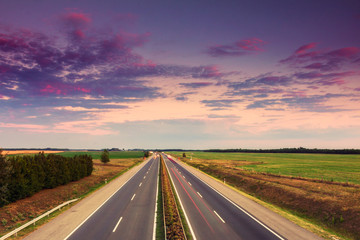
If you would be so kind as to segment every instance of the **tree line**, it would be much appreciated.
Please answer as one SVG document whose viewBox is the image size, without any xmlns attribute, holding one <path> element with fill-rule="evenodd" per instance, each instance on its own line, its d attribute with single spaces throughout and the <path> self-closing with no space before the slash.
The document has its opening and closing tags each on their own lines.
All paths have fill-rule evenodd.
<svg viewBox="0 0 360 240">
<path fill-rule="evenodd" d="M 0 207 L 12 202 L 28 197 L 43 189 L 47 189 L 54 188 L 58 186 L 66 184 L 72 181 L 76 181 L 91 174 L 93 170 L 93 166 L 92 157 L 89 155 L 79 155 L 72 157 L 68 157 L 52 154 L 45 155 L 44 152 L 33 155 L 6 156 L 2 155 L 0 149 Z"/>
<path fill-rule="evenodd" d="M 309 149 L 301 147 L 297 148 L 291 148 L 271 149 L 216 149 L 204 150 L 204 152 L 235 152 L 256 153 L 307 153 L 332 154 L 360 154 L 360 149 L 316 149 L 318 148 L 313 149 Z"/>
</svg>

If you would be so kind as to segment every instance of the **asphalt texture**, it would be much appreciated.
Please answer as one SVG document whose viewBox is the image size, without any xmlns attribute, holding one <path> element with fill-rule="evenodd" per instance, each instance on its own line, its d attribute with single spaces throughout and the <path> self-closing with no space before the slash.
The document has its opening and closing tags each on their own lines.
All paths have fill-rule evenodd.
<svg viewBox="0 0 360 240">
<path fill-rule="evenodd" d="M 66 239 L 70 240 L 107 239 L 152 239 L 154 232 L 154 223 L 156 195 L 159 162 L 159 158 L 153 158 L 141 169 L 122 187 L 95 212 L 72 233 Z"/>
</svg>

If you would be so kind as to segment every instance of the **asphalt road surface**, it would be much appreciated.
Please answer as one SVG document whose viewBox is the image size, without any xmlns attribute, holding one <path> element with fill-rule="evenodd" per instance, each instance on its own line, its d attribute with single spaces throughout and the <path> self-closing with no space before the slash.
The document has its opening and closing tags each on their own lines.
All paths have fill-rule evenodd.
<svg viewBox="0 0 360 240">
<path fill-rule="evenodd" d="M 71 233 L 66 239 L 70 240 L 111 239 L 153 239 L 155 232 L 155 215 L 156 197 L 158 176 L 159 164 L 159 158 L 154 157 L 141 169 L 110 198 Z"/>
<path fill-rule="evenodd" d="M 223 240 L 228 239 L 235 240 L 233 239 L 255 240 L 286 239 L 265 225 L 248 213 L 226 199 L 203 182 L 189 172 L 175 161 L 163 154 L 164 159 L 186 215 L 193 235 L 199 240 L 219 239 Z"/>
</svg>

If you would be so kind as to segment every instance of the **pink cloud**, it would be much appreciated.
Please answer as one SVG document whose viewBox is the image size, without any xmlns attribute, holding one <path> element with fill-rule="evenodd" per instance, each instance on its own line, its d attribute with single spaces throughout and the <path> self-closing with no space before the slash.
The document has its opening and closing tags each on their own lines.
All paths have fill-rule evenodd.
<svg viewBox="0 0 360 240">
<path fill-rule="evenodd" d="M 310 49 L 314 48 L 315 46 L 316 48 L 317 43 L 313 42 L 314 43 L 310 43 L 302 46 L 298 48 L 295 52 L 295 54 L 303 54 Z"/>
<path fill-rule="evenodd" d="M 259 52 L 264 50 L 261 47 L 267 42 L 257 38 L 249 38 L 251 39 L 246 39 L 238 41 L 234 43 L 226 45 L 216 45 L 208 47 L 206 51 L 206 53 L 213 57 L 234 56 L 241 56 L 249 54 Z"/>
<path fill-rule="evenodd" d="M 287 64 L 293 67 L 297 68 L 314 69 L 322 71 L 330 71 L 337 70 L 345 65 L 349 66 L 350 65 L 356 63 L 356 59 L 360 58 L 360 49 L 356 47 L 348 47 L 332 50 L 319 50 L 315 51 L 313 50 L 317 45 L 317 43 L 309 43 L 298 48 L 292 55 L 285 59 L 280 60 L 280 63 Z"/>
<path fill-rule="evenodd" d="M 51 85 L 52 84 L 48 84 L 43 88 L 38 91 L 43 94 L 50 94 L 63 95 L 65 96 L 69 94 L 67 93 L 74 92 L 90 93 L 91 91 L 92 90 L 85 88 L 81 87 L 63 83 L 54 83 Z"/>
<path fill-rule="evenodd" d="M 259 47 L 263 45 L 266 43 L 262 40 L 257 38 L 253 38 L 251 39 L 247 39 L 236 42 L 235 45 L 244 50 L 249 51 L 263 51 L 263 49 Z"/>
<path fill-rule="evenodd" d="M 91 23 L 91 19 L 88 14 L 73 12 L 68 12 L 70 13 L 63 14 L 61 17 L 65 22 L 77 27 L 80 27 L 88 24 Z"/>
<path fill-rule="evenodd" d="M 21 124 L 5 123 L 0 123 L 0 127 L 3 128 L 18 128 L 27 129 L 38 130 L 45 129 L 46 127 L 41 125 L 27 124 Z"/>
<path fill-rule="evenodd" d="M 343 48 L 332 51 L 326 54 L 333 57 L 353 58 L 351 57 L 357 56 L 360 51 L 360 49 L 356 47 L 345 47 L 347 48 Z"/>
<path fill-rule="evenodd" d="M 209 65 L 211 66 L 207 66 L 195 67 L 193 68 L 194 72 L 192 75 L 193 78 L 217 78 L 223 76 L 223 73 L 220 72 L 218 68 L 218 66 L 214 65 Z"/>
</svg>

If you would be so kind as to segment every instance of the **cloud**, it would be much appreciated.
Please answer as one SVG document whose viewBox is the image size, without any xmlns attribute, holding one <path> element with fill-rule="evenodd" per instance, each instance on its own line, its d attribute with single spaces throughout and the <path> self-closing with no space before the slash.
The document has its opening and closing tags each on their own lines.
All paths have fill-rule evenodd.
<svg viewBox="0 0 360 240">
<path fill-rule="evenodd" d="M 194 94 L 196 94 L 196 92 L 186 92 L 179 94 L 174 98 L 178 101 L 186 101 L 188 100 L 188 96 Z"/>
<path fill-rule="evenodd" d="M 6 106 L 15 108 L 23 107 L 25 103 L 29 107 L 51 106 L 55 107 L 64 106 L 83 106 L 87 108 L 93 108 L 104 103 L 117 102 L 128 102 L 131 97 L 133 102 L 165 97 L 158 87 L 151 86 L 144 78 L 157 76 L 166 77 L 180 77 L 188 79 L 215 79 L 219 80 L 225 75 L 215 65 L 189 66 L 158 64 L 144 58 L 134 51 L 137 47 L 141 47 L 148 42 L 151 33 L 132 33 L 123 31 L 107 30 L 95 28 L 92 17 L 85 13 L 72 11 L 60 15 L 57 19 L 60 30 L 58 36 L 52 36 L 27 29 L 14 29 L 10 27 L 0 28 L 0 76 L 1 80 L 0 91 L 1 101 L 12 99 Z M 193 84 L 183 86 L 190 88 L 196 88 L 205 84 L 198 80 Z M 85 96 L 103 100 L 91 101 L 84 99 Z M 129 15 L 117 16 L 119 21 L 123 18 L 133 18 Z"/>
<path fill-rule="evenodd" d="M 280 60 L 280 63 L 289 65 L 291 67 L 308 69 L 322 71 L 333 71 L 338 70 L 344 66 L 352 66 L 359 59 L 360 55 L 360 49 L 357 47 L 347 47 L 331 50 L 319 49 L 321 50 L 313 50 L 317 47 L 317 43 L 310 43 L 305 45 L 301 46 L 291 55 L 287 58 Z"/>
<path fill-rule="evenodd" d="M 217 57 L 236 56 L 241 56 L 245 55 L 252 54 L 263 51 L 262 46 L 266 43 L 262 40 L 257 38 L 253 38 L 249 39 L 246 39 L 235 42 L 231 44 L 225 45 L 216 45 L 208 47 L 206 51 L 207 54 L 213 57 Z"/>
<path fill-rule="evenodd" d="M 294 82 L 294 81 L 291 77 L 285 76 L 274 76 L 267 74 L 263 74 L 265 75 L 259 75 L 259 76 L 247 79 L 245 81 L 239 82 L 235 82 L 231 83 L 228 85 L 230 89 L 236 90 L 240 90 L 248 88 L 264 86 L 287 86 Z"/>
<path fill-rule="evenodd" d="M 318 86 L 320 85 L 325 86 L 338 85 L 342 85 L 346 83 L 344 79 L 347 77 L 351 77 L 352 76 L 360 74 L 358 73 L 353 71 L 343 72 L 323 73 L 320 72 L 316 72 L 312 71 L 314 72 L 299 72 L 292 75 L 298 79 L 307 80 L 312 80 L 307 82 L 309 84 L 314 84 Z"/>
<path fill-rule="evenodd" d="M 317 43 L 311 43 L 304 45 L 298 48 L 295 52 L 296 55 L 303 54 L 307 52 L 307 50 L 311 49 L 315 47 L 316 47 Z"/>
<path fill-rule="evenodd" d="M 181 83 L 178 85 L 188 88 L 192 88 L 194 89 L 210 86 L 214 84 L 211 82 L 194 82 L 190 83 Z"/>
<path fill-rule="evenodd" d="M 236 119 L 241 118 L 241 117 L 234 115 L 220 115 L 214 114 L 210 114 L 209 113 L 208 118 L 213 119 Z"/>
<path fill-rule="evenodd" d="M 311 112 L 338 112 L 349 111 L 353 109 L 338 108 L 331 106 L 325 105 L 326 101 L 337 98 L 350 97 L 345 94 L 333 94 L 329 93 L 322 95 L 314 95 L 308 96 L 302 92 L 297 94 L 291 93 L 293 94 L 286 94 L 281 98 L 268 99 L 256 101 L 253 102 L 247 106 L 247 109 L 257 109 L 261 108 L 266 109 L 286 106 L 287 108 L 298 109 L 302 111 Z"/>
<path fill-rule="evenodd" d="M 206 108 L 207 107 L 213 108 L 210 110 L 222 110 L 227 109 L 233 107 L 234 102 L 235 103 L 238 103 L 244 101 L 241 99 L 221 99 L 217 100 L 202 100 L 201 103 L 205 104 Z"/>
</svg>

